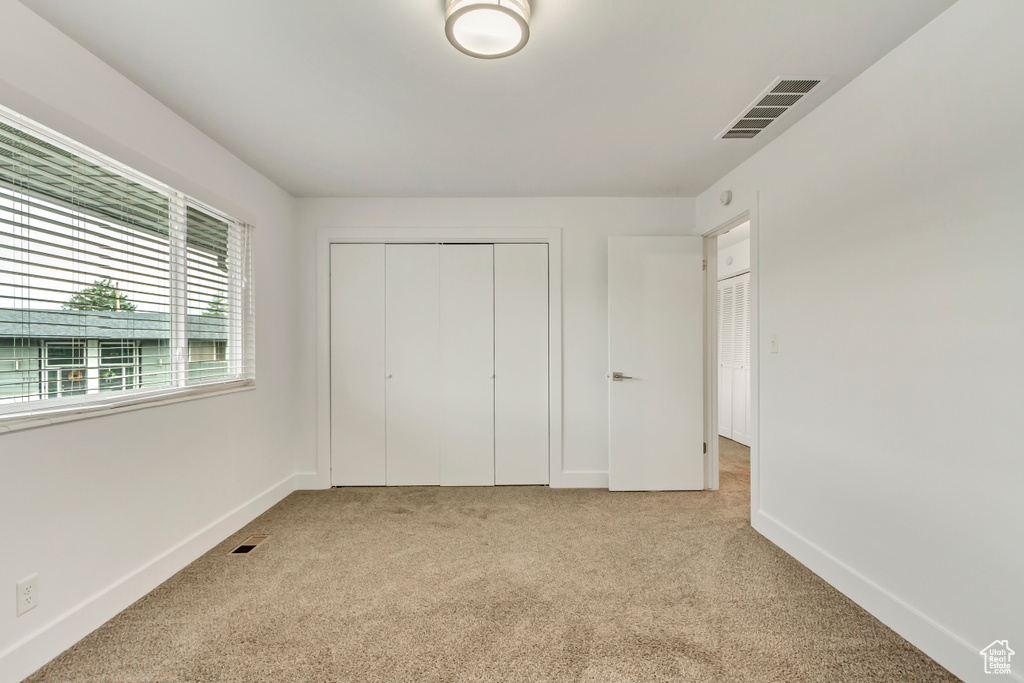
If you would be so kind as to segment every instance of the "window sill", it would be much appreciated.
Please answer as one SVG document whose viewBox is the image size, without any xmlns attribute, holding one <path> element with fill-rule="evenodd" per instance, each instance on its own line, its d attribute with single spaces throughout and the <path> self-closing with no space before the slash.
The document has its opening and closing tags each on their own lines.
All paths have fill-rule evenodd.
<svg viewBox="0 0 1024 683">
<path fill-rule="evenodd" d="M 27 415 L 17 413 L 0 416 L 0 434 L 67 422 L 142 409 L 255 389 L 255 380 L 236 380 L 236 381 L 168 390 L 144 396 L 127 397 L 123 399 L 100 403 L 63 407 L 40 411 Z"/>
</svg>

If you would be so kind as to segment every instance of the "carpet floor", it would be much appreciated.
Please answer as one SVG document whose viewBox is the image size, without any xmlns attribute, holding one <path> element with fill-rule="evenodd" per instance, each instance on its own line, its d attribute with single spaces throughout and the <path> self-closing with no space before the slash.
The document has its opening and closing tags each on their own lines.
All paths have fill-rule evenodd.
<svg viewBox="0 0 1024 683">
<path fill-rule="evenodd" d="M 355 488 L 296 492 L 29 677 L 30 682 L 237 682 L 604 681 L 817 681 L 953 681 L 957 679 L 750 528 L 749 521 L 749 450 L 722 439 L 720 492 L 616 493 L 600 490 L 555 490 L 544 487 L 448 488 Z M 229 555 L 230 550 L 252 533 L 272 536 L 248 555 Z"/>
</svg>

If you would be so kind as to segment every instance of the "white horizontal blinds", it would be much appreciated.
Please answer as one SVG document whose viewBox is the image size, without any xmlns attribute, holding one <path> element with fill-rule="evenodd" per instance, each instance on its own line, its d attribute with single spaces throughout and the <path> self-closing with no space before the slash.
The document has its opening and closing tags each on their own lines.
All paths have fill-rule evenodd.
<svg viewBox="0 0 1024 683">
<path fill-rule="evenodd" d="M 170 317 L 171 328 L 170 337 L 170 346 L 172 370 L 172 382 L 175 387 L 185 386 L 187 378 L 188 358 L 186 288 L 187 254 L 186 240 L 187 226 L 187 205 L 184 196 L 174 194 L 169 199 L 170 214 L 169 221 L 170 241 L 171 247 L 169 261 L 171 296 L 172 303 Z"/>
<path fill-rule="evenodd" d="M 137 401 L 135 395 L 160 395 L 192 384 L 253 379 L 253 307 L 249 258 L 249 228 L 198 204 L 181 194 L 0 107 L 0 418 L 54 411 L 87 410 Z"/>
<path fill-rule="evenodd" d="M 169 385 L 170 381 L 169 333 L 170 329 L 168 202 L 167 195 L 0 118 L 0 410 L 12 404 Z"/>
<path fill-rule="evenodd" d="M 250 377 L 247 360 L 250 351 L 243 342 L 243 319 L 252 321 L 251 310 L 246 316 L 246 284 L 245 269 L 248 246 L 247 228 L 194 206 L 188 206 L 186 224 L 186 295 L 187 383 L 193 383 Z"/>
<path fill-rule="evenodd" d="M 238 311 L 240 326 L 235 332 L 240 338 L 239 345 L 243 350 L 241 373 L 241 379 L 248 381 L 255 381 L 256 350 L 255 345 L 256 334 L 255 325 L 256 316 L 255 305 L 255 289 L 252 238 L 253 229 L 251 225 L 243 224 L 234 226 L 240 235 L 241 252 L 239 256 L 241 260 L 241 272 L 242 276 Z"/>
</svg>

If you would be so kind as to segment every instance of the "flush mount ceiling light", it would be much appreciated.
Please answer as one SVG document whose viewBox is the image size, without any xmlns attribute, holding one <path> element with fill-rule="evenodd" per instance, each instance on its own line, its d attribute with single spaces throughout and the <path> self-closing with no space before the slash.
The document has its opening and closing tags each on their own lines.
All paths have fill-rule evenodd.
<svg viewBox="0 0 1024 683">
<path fill-rule="evenodd" d="M 448 0 L 446 15 L 446 34 L 450 42 L 459 50 L 468 55 L 483 59 L 496 59 L 511 55 L 522 49 L 529 40 L 530 0 Z"/>
</svg>

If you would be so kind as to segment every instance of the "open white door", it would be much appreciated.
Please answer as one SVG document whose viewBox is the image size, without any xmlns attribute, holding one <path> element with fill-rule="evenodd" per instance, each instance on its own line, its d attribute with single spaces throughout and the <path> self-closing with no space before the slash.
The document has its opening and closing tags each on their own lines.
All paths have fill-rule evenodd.
<svg viewBox="0 0 1024 683">
<path fill-rule="evenodd" d="M 609 490 L 696 490 L 704 488 L 703 325 L 703 242 L 701 237 L 609 237 Z"/>
</svg>

